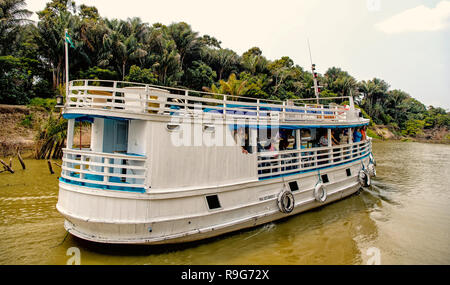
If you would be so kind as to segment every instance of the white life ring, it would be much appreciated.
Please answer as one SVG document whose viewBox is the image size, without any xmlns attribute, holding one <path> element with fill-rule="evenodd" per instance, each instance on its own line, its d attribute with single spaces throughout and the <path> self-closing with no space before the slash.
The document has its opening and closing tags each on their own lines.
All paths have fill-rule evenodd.
<svg viewBox="0 0 450 285">
<path fill-rule="evenodd" d="M 370 180 L 370 176 L 366 171 L 362 170 L 361 169 L 358 176 L 359 182 L 362 185 L 360 186 L 366 187 L 370 186 L 371 182 Z"/>
<path fill-rule="evenodd" d="M 372 163 L 371 162 L 368 166 L 368 172 L 371 177 L 375 177 L 376 175 L 376 169 L 374 164 Z"/>
<path fill-rule="evenodd" d="M 294 196 L 291 191 L 284 189 L 279 193 L 278 198 L 278 204 L 279 210 L 283 213 L 289 214 L 290 213 L 293 211 L 295 205 L 295 201 Z"/>
<path fill-rule="evenodd" d="M 327 193 L 325 188 L 323 184 L 324 183 L 318 183 L 315 187 L 314 192 L 314 196 L 317 202 L 323 203 L 326 201 L 327 197 Z"/>
</svg>

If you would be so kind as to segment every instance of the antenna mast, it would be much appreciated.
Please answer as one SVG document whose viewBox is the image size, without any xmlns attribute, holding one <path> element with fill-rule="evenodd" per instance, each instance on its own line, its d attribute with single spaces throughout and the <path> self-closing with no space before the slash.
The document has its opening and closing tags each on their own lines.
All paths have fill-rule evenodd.
<svg viewBox="0 0 450 285">
<path fill-rule="evenodd" d="M 313 64 L 311 52 L 310 46 L 309 39 L 307 39 L 309 51 L 310 56 L 311 66 L 313 77 L 314 87 L 311 88 L 314 88 L 314 92 L 317 99 L 317 104 L 319 104 L 319 101 L 320 87 L 323 87 L 318 85 L 317 77 L 317 73 L 315 70 L 315 64 Z"/>
</svg>

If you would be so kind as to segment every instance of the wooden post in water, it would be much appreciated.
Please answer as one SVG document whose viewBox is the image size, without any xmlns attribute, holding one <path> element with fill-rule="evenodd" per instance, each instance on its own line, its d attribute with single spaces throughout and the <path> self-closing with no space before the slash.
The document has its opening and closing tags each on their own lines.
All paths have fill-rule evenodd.
<svg viewBox="0 0 450 285">
<path fill-rule="evenodd" d="M 54 173 L 51 162 L 50 160 L 47 160 L 48 167 L 51 174 L 55 174 Z"/>
<path fill-rule="evenodd" d="M 5 171 L 9 171 L 10 173 L 14 173 L 14 170 L 7 164 L 2 160 L 0 158 L 0 163 L 4 166 L 5 170 Z"/>
<path fill-rule="evenodd" d="M 17 153 L 19 161 L 24 171 L 26 168 L 25 164 L 20 154 L 19 150 L 18 149 Z"/>
</svg>

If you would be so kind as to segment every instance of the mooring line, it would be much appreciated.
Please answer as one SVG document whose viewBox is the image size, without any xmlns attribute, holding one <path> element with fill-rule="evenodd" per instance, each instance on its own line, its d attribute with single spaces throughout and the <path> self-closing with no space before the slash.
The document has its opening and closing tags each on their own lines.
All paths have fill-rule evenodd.
<svg viewBox="0 0 450 285">
<path fill-rule="evenodd" d="M 70 232 L 66 231 L 66 234 L 62 242 L 59 244 L 55 246 L 49 248 L 54 248 L 62 245 L 66 239 L 69 233 Z"/>
</svg>

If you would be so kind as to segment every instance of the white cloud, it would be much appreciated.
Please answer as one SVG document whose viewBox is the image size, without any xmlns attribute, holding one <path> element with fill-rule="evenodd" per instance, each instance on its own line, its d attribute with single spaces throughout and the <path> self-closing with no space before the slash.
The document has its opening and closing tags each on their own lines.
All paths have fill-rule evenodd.
<svg viewBox="0 0 450 285">
<path fill-rule="evenodd" d="M 429 8 L 423 5 L 407 10 L 391 17 L 375 25 L 378 29 L 388 34 L 408 32 L 435 31 L 444 29 L 450 25 L 450 1 L 442 1 L 437 4 L 435 8 Z"/>
</svg>

